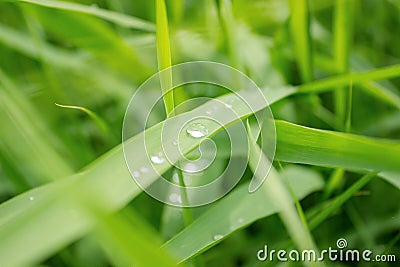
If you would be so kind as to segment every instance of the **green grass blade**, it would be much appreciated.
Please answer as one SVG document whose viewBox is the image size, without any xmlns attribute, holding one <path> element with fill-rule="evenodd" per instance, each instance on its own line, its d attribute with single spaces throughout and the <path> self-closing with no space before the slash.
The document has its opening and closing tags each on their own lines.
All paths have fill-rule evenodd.
<svg viewBox="0 0 400 267">
<path fill-rule="evenodd" d="M 396 94 L 392 91 L 381 85 L 376 83 L 364 83 L 366 84 L 361 84 L 361 88 L 367 93 L 380 99 L 398 109 L 400 109 L 400 96 Z"/>
<path fill-rule="evenodd" d="M 114 32 L 112 28 L 99 19 L 95 17 L 80 13 L 57 9 L 53 9 L 35 5 L 26 6 L 38 20 L 45 30 L 53 34 L 65 43 L 72 44 L 82 50 L 85 50 L 91 53 L 106 65 L 116 70 L 130 78 L 134 78 L 136 81 L 141 82 L 150 75 L 151 71 L 149 66 L 138 57 L 138 53 L 131 48 L 118 34 Z M 132 70 L 141 68 L 141 71 L 132 76 Z"/>
<path fill-rule="evenodd" d="M 385 102 L 398 109 L 400 109 L 400 96 L 396 95 L 396 94 L 392 87 L 390 90 L 389 87 L 381 83 L 373 82 L 368 82 L 366 83 L 359 83 L 359 88 L 370 95 Z M 332 62 L 331 58 L 320 55 L 316 57 L 317 64 L 316 65 L 323 70 L 328 73 L 336 73 L 337 71 L 331 62 Z M 352 68 L 352 71 L 365 71 L 363 68 L 358 66 L 354 62 L 355 67 Z M 372 66 L 369 66 L 368 70 L 371 70 Z"/>
<path fill-rule="evenodd" d="M 93 203 L 97 203 L 99 207 L 99 212 L 106 213 L 122 208 L 131 198 L 140 192 L 131 178 L 125 164 L 121 146 L 116 150 L 111 151 L 96 163 L 93 163 L 89 169 L 67 179 L 63 179 L 55 183 L 36 188 L 20 195 L 0 205 L 0 233 L 2 240 L 0 247 L 0 257 L 4 266 L 13 266 L 30 265 L 45 258 L 63 246 L 73 241 L 89 231 L 93 227 L 95 220 L 92 213 Z M 22 248 L 26 253 L 19 254 Z M 68 220 L 68 224 L 62 224 Z M 43 240 L 43 236 L 48 237 Z M 41 240 L 40 244 L 36 240 Z"/>
<path fill-rule="evenodd" d="M 103 9 L 96 6 L 89 6 L 71 2 L 60 1 L 44 0 L 11 0 L 11 2 L 23 2 L 54 9 L 64 10 L 69 11 L 81 13 L 95 16 L 114 23 L 124 27 L 146 31 L 155 32 L 155 26 L 151 23 L 141 19 L 123 14 Z"/>
<path fill-rule="evenodd" d="M 137 214 L 125 210 L 123 213 L 117 214 L 103 218 L 98 226 L 96 227 L 95 232 L 102 246 L 113 261 L 116 266 L 140 266 L 144 267 L 153 266 L 161 266 L 172 267 L 177 265 L 176 261 L 167 253 L 163 250 L 159 248 L 161 244 L 153 230 L 144 222 L 140 218 Z"/>
<path fill-rule="evenodd" d="M 258 145 L 256 141 L 257 134 L 253 133 L 248 122 L 247 124 L 248 135 L 250 146 L 249 167 L 257 177 L 261 180 L 266 176 L 268 182 L 264 182 L 262 186 L 262 190 L 265 194 L 266 198 L 275 206 L 279 209 L 279 214 L 283 223 L 297 247 L 301 250 L 305 250 L 312 249 L 316 251 L 316 247 L 309 231 L 308 230 L 306 222 L 302 220 L 301 215 L 298 213 L 293 205 L 293 202 L 297 202 L 296 192 L 290 184 L 285 185 L 285 182 L 273 166 L 269 170 L 270 161 Z M 316 266 L 316 263 L 306 262 L 306 266 Z"/>
<path fill-rule="evenodd" d="M 110 131 L 105 121 L 95 113 L 92 111 L 86 108 L 78 106 L 68 105 L 63 105 L 55 103 L 55 105 L 63 108 L 80 110 L 84 112 L 91 118 L 92 118 L 101 131 L 102 131 L 106 134 L 108 134 Z"/>
<path fill-rule="evenodd" d="M 397 188 L 400 189 L 400 184 L 399 173 L 397 172 L 390 172 L 387 171 L 379 173 L 379 176 L 384 179 L 391 184 Z"/>
<path fill-rule="evenodd" d="M 351 0 L 338 0 L 335 2 L 334 19 L 333 39 L 334 55 L 335 63 L 338 74 L 349 72 L 349 61 L 350 39 L 352 35 L 352 29 L 351 24 L 352 20 L 351 7 Z M 339 125 L 343 125 L 345 120 L 347 98 L 346 89 L 342 87 L 338 87 L 335 91 L 334 95 L 335 111 Z"/>
<path fill-rule="evenodd" d="M 31 58 L 40 59 L 40 56 L 34 46 L 31 45 L 33 41 L 27 34 L 17 31 L 7 26 L 0 24 L 0 42 L 5 45 Z M 84 61 L 81 55 L 58 48 L 47 43 L 42 43 L 42 57 L 46 59 L 47 62 L 54 66 L 66 68 L 71 69 L 77 69 L 82 65 Z"/>
<path fill-rule="evenodd" d="M 345 171 L 345 169 L 341 168 L 337 168 L 332 172 L 326 185 L 324 191 L 324 199 L 328 199 L 335 190 L 339 188 L 343 183 L 343 178 Z"/>
<path fill-rule="evenodd" d="M 119 97 L 122 99 L 126 99 L 130 97 L 129 92 L 131 88 L 131 83 L 114 76 L 112 73 L 108 73 L 108 75 L 104 75 L 104 68 L 100 68 L 97 62 L 90 62 L 91 59 L 79 51 L 77 52 L 72 52 L 65 49 L 62 49 L 48 43 L 43 42 L 41 45 L 42 50 L 40 55 L 36 48 L 30 44 L 34 41 L 28 35 L 22 32 L 0 24 L 0 42 L 9 48 L 31 59 L 38 60 L 42 59 L 47 63 L 58 70 L 66 71 L 66 74 L 77 75 L 81 78 L 82 73 L 85 73 L 84 78 L 88 80 L 92 83 L 97 84 L 102 93 L 110 94 L 111 92 L 115 97 Z"/>
<path fill-rule="evenodd" d="M 230 59 L 230 65 L 235 68 L 241 69 L 240 59 L 239 58 L 240 54 L 238 44 L 236 33 L 235 29 L 236 29 L 235 21 L 233 16 L 232 5 L 231 0 L 221 0 L 220 3 L 220 15 L 226 41 L 228 47 L 228 51 Z"/>
<path fill-rule="evenodd" d="M 165 2 L 164 0 L 156 0 L 156 23 L 157 51 L 158 69 L 160 70 L 169 69 L 159 74 L 160 81 L 167 118 L 175 115 L 174 107 L 185 100 L 182 98 L 183 88 L 176 89 L 172 90 L 172 70 L 170 69 L 171 65 L 171 57 L 168 22 L 168 19 Z M 193 220 L 191 211 L 187 208 L 183 208 L 183 216 L 185 224 L 186 225 L 190 224 Z M 177 169 L 176 171 L 179 178 L 180 186 L 185 187 L 183 175 L 181 170 Z M 186 190 L 182 189 L 181 191 L 183 203 L 188 203 Z M 179 100 L 174 99 L 176 95 Z"/>
<path fill-rule="evenodd" d="M 379 68 L 374 70 L 357 73 L 344 74 L 331 77 L 319 80 L 312 82 L 299 86 L 299 91 L 304 92 L 323 92 L 331 88 L 350 84 L 351 80 L 353 85 L 374 81 L 388 79 L 400 76 L 400 65 L 393 65 L 387 67 Z"/>
<path fill-rule="evenodd" d="M 315 217 L 311 219 L 309 225 L 310 229 L 314 229 L 315 228 L 328 218 L 330 214 L 331 214 L 337 209 L 340 207 L 358 191 L 373 179 L 376 175 L 376 173 L 368 173 L 362 177 L 339 196 L 329 203 L 329 206 L 320 211 Z"/>
<path fill-rule="evenodd" d="M 169 68 L 171 65 L 171 56 L 169 36 L 168 23 L 168 19 L 164 0 L 156 0 L 156 27 L 157 51 L 158 69 L 163 70 Z M 173 111 L 175 106 L 174 99 L 174 95 L 173 90 L 169 90 L 172 88 L 172 71 L 163 71 L 160 75 L 161 84 L 164 102 L 165 107 L 167 116 L 173 115 Z"/>
<path fill-rule="evenodd" d="M 386 170 L 400 171 L 400 143 L 399 141 L 378 139 L 336 132 L 314 129 L 289 123 L 282 121 L 276 121 L 277 137 L 277 144 L 276 159 L 283 161 L 333 167 L 342 167 L 350 169 L 373 170 L 379 171 Z"/>
<path fill-rule="evenodd" d="M 335 2 L 333 30 L 333 42 L 334 58 L 336 69 L 336 71 L 340 74 L 349 72 L 350 50 L 350 40 L 352 35 L 351 18 L 352 18 L 351 11 L 351 0 L 346 0 L 340 1 L 338 0 Z M 336 119 L 336 124 L 338 128 L 346 131 L 347 133 L 350 129 L 351 110 L 352 92 L 352 82 L 349 86 L 339 87 L 334 91 L 334 103 Z M 339 184 L 343 177 L 344 172 L 338 171 L 337 170 L 335 178 L 329 182 L 330 191 L 334 189 Z M 324 192 L 327 194 L 330 192 L 326 191 Z"/>
<path fill-rule="evenodd" d="M 8 157 L 12 158 L 16 164 L 23 162 L 23 166 L 16 166 L 20 172 L 26 172 L 28 169 L 30 174 L 25 177 L 30 181 L 31 185 L 38 185 L 73 173 L 72 164 L 64 159 L 59 152 L 52 147 L 59 145 L 60 151 L 66 152 L 66 148 L 61 145 L 57 137 L 53 135 L 45 123 L 40 119 L 41 115 L 38 111 L 19 90 L 18 86 L 0 69 L 0 121 L 2 125 L 8 125 L 2 129 L 1 134 L 2 143 L 0 142 L 3 153 L 7 153 Z M 32 156 L 38 161 L 29 160 Z"/>
<path fill-rule="evenodd" d="M 303 207 L 302 207 L 300 202 L 296 196 L 296 195 L 293 188 L 292 188 L 290 184 L 288 184 L 291 196 L 294 200 L 297 212 L 302 223 L 305 229 L 305 230 L 309 231 L 308 227 L 308 223 L 304 213 Z M 279 168 L 282 175 L 285 179 L 286 183 L 290 183 L 288 181 L 288 177 L 281 163 L 281 162 L 278 161 Z"/>
<path fill-rule="evenodd" d="M 178 26 L 182 20 L 184 16 L 185 6 L 185 1 L 183 0 L 176 0 L 172 1 L 169 1 L 169 3 L 167 1 L 167 6 L 170 3 L 172 11 L 174 25 L 176 25 Z"/>
<path fill-rule="evenodd" d="M 352 35 L 351 22 L 352 17 L 351 10 L 351 0 L 335 0 L 334 19 L 333 39 L 334 55 L 334 60 L 336 68 L 339 73 L 346 73 L 349 69 L 350 39 Z"/>
<path fill-rule="evenodd" d="M 235 232 L 257 220 L 274 214 L 280 211 L 280 206 L 276 206 L 273 201 L 270 201 L 266 196 L 265 190 L 257 190 L 256 192 L 249 194 L 248 189 L 248 184 L 244 184 L 235 190 L 217 203 L 200 217 L 196 221 L 170 240 L 164 245 L 166 249 L 174 253 L 177 257 L 179 261 L 184 261 L 199 254 L 217 244 L 230 235 Z M 300 180 L 297 175 L 290 175 L 296 172 L 288 172 L 289 180 L 299 199 L 303 198 L 311 192 L 318 190 L 322 187 L 322 182 L 319 176 L 315 173 L 306 169 L 307 174 Z M 269 186 L 271 181 L 269 177 L 265 182 L 265 186 Z M 287 204 L 293 204 L 293 200 L 292 202 Z"/>
<path fill-rule="evenodd" d="M 300 70 L 301 78 L 303 82 L 310 82 L 313 78 L 313 67 L 312 58 L 311 39 L 309 29 L 309 19 L 308 0 L 289 0 L 290 12 L 290 27 L 291 33 L 293 40 L 294 49 L 296 60 Z"/>
</svg>

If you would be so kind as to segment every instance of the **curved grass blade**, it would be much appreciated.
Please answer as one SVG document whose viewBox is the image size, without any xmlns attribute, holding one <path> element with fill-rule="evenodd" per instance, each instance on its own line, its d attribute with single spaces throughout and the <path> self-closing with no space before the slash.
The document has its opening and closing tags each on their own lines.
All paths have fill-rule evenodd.
<svg viewBox="0 0 400 267">
<path fill-rule="evenodd" d="M 265 194 L 266 199 L 273 203 L 279 210 L 279 214 L 283 223 L 294 241 L 297 247 L 302 250 L 312 249 L 317 252 L 316 246 L 306 225 L 293 205 L 293 201 L 298 205 L 295 189 L 289 184 L 285 186 L 285 182 L 273 166 L 269 169 L 269 160 L 258 145 L 256 141 L 258 136 L 258 133 L 252 131 L 248 119 L 247 121 L 247 127 L 250 146 L 249 166 L 255 175 L 261 178 L 260 180 L 267 176 L 267 182 L 263 183 L 262 188 Z M 316 263 L 305 262 L 305 266 L 317 266 Z"/>
<path fill-rule="evenodd" d="M 86 113 L 89 117 L 93 119 L 93 120 L 99 128 L 103 133 L 107 134 L 110 132 L 108 127 L 105 121 L 97 115 L 92 111 L 86 108 L 78 106 L 67 105 L 63 105 L 55 103 L 55 105 L 64 108 L 80 110 Z"/>
<path fill-rule="evenodd" d="M 141 19 L 120 13 L 115 12 L 108 10 L 102 9 L 96 6 L 89 6 L 76 3 L 62 1 L 42 0 L 10 0 L 13 2 L 23 2 L 55 9 L 57 9 L 75 12 L 91 15 L 104 19 L 124 27 L 140 30 L 154 32 L 156 27 L 151 23 Z"/>
</svg>

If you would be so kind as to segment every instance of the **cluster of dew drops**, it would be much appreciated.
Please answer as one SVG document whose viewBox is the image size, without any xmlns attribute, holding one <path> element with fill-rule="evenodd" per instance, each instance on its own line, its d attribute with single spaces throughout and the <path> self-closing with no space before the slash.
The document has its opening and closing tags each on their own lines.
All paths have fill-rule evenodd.
<svg viewBox="0 0 400 267">
<path fill-rule="evenodd" d="M 208 131 L 207 127 L 203 124 L 198 122 L 193 122 L 186 130 L 187 135 L 191 137 L 192 138 L 197 138 L 195 139 L 201 138 L 207 136 L 209 132 Z M 150 154 L 150 159 L 153 164 L 159 165 L 165 163 L 166 160 L 163 152 L 158 152 L 151 155 Z M 140 177 L 141 174 L 145 174 L 149 171 L 148 167 L 143 166 L 137 170 L 133 171 L 132 175 L 136 178 Z M 178 141 L 174 140 L 172 144 L 176 147 L 178 145 Z"/>
<path fill-rule="evenodd" d="M 196 139 L 206 137 L 209 133 L 207 127 L 203 124 L 199 122 L 194 122 L 189 125 L 186 130 L 186 134 L 190 137 Z M 150 159 L 153 164 L 159 165 L 165 163 L 166 160 L 163 152 L 158 152 L 150 155 Z M 137 178 L 149 171 L 148 167 L 143 166 L 137 170 L 133 171 L 132 174 L 135 178 Z M 177 194 L 171 194 L 169 198 L 172 202 L 176 203 L 181 204 L 182 202 L 181 196 Z M 232 102 L 224 104 L 226 108 L 231 109 L 232 107 Z M 175 146 L 178 146 L 178 141 L 175 140 L 171 143 Z M 211 115 L 213 111 L 206 111 L 206 115 Z M 215 239 L 217 240 L 223 237 L 222 236 L 216 235 Z"/>
</svg>

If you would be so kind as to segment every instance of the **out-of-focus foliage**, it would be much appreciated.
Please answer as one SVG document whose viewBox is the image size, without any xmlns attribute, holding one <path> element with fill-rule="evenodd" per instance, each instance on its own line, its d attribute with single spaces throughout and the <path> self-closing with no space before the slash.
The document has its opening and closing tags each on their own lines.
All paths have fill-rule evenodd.
<svg viewBox="0 0 400 267">
<path fill-rule="evenodd" d="M 173 266 L 179 262 L 189 266 L 257 266 L 256 252 L 266 244 L 276 249 L 309 246 L 324 248 L 334 245 L 338 237 L 345 237 L 353 248 L 367 248 L 377 253 L 395 253 L 399 251 L 400 203 L 400 6 L 396 0 L 292 0 L 288 1 L 258 0 L 165 0 L 150 0 L 59 1 L 51 0 L 9 0 L 0 3 L 0 266 Z M 241 181 L 229 195 L 213 204 L 191 209 L 192 223 L 188 225 L 188 211 L 164 205 L 143 194 L 131 178 L 124 161 L 121 145 L 121 130 L 126 106 L 138 86 L 159 69 L 191 60 L 210 60 L 234 66 L 254 80 L 269 100 L 276 121 L 277 147 L 274 170 L 259 191 L 249 195 L 247 188 L 255 167 L 251 163 Z M 199 85 L 179 90 L 175 99 L 165 99 L 167 109 L 189 98 L 199 96 L 222 97 L 215 88 Z M 216 161 L 218 168 L 205 171 L 202 178 L 213 177 L 223 169 L 229 157 L 229 144 L 216 134 L 214 140 L 220 149 Z M 147 130 L 154 146 L 160 145 L 160 123 Z M 256 136 L 251 136 L 252 156 L 261 155 Z M 166 114 L 156 111 L 154 120 L 162 123 Z M 187 143 L 186 152 L 199 145 L 197 139 Z M 242 113 L 240 107 L 233 107 L 245 120 L 252 114 Z M 198 107 L 193 114 L 202 114 L 203 107 Z M 161 171 L 171 175 L 167 164 Z M 137 155 L 139 161 L 146 155 Z M 280 190 L 271 191 L 272 185 Z"/>
</svg>

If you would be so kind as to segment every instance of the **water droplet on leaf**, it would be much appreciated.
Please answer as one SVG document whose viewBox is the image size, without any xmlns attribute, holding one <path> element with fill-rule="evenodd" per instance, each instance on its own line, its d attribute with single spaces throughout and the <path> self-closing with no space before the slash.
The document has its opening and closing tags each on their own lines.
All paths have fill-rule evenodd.
<svg viewBox="0 0 400 267">
<path fill-rule="evenodd" d="M 188 162 L 190 163 L 186 163 L 183 167 L 183 170 L 188 173 L 194 173 L 198 172 L 199 168 L 195 163 L 194 163 Z"/>
<path fill-rule="evenodd" d="M 148 172 L 148 168 L 143 166 L 143 167 L 140 168 L 140 171 L 143 173 L 147 173 Z"/>
<path fill-rule="evenodd" d="M 186 131 L 188 135 L 189 135 L 194 138 L 200 138 L 208 135 L 208 129 L 203 124 L 199 123 L 193 123 L 188 127 Z"/>
<path fill-rule="evenodd" d="M 173 193 L 169 196 L 169 200 L 174 203 L 181 204 L 182 204 L 182 200 L 181 196 L 175 193 Z"/>
<path fill-rule="evenodd" d="M 158 153 L 153 155 L 152 154 L 150 158 L 153 163 L 156 164 L 161 164 L 165 162 L 165 160 L 164 156 L 162 152 L 160 152 Z"/>
<path fill-rule="evenodd" d="M 219 234 L 215 234 L 217 235 L 214 235 L 213 239 L 215 240 L 213 241 L 216 241 L 224 237 L 222 236 L 224 235 Z"/>
</svg>

